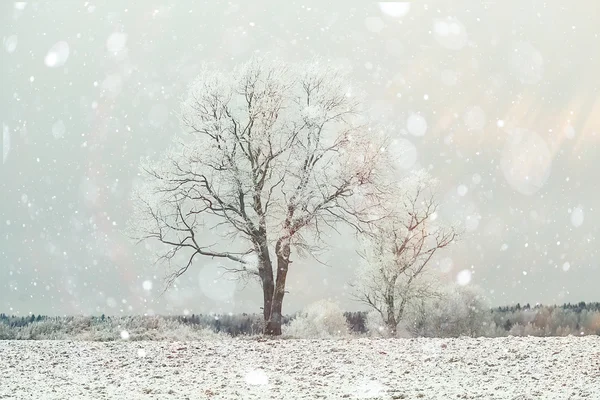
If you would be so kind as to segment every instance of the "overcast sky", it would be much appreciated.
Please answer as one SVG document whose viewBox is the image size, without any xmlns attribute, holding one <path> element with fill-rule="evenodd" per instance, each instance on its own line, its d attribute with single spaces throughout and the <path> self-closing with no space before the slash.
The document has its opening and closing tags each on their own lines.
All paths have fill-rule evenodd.
<svg viewBox="0 0 600 400">
<path fill-rule="evenodd" d="M 355 1 L 324 2 L 212 2 L 174 1 L 65 1 L 13 3 L 5 1 L 0 5 L 2 158 L 0 181 L 0 312 L 56 314 L 105 313 L 259 312 L 262 297 L 257 285 L 221 280 L 212 260 L 198 260 L 180 283 L 180 289 L 161 296 L 163 269 L 150 263 L 150 254 L 141 246 L 135 246 L 122 234 L 130 209 L 129 196 L 141 156 L 159 154 L 179 130 L 176 114 L 180 100 L 202 61 L 214 62 L 226 71 L 257 52 L 268 52 L 290 62 L 305 60 L 315 55 L 351 66 L 354 81 L 365 90 L 375 115 L 397 125 L 405 155 L 402 164 L 406 169 L 426 168 L 441 181 L 439 196 L 444 217 L 461 222 L 467 231 L 460 243 L 444 252 L 434 267 L 448 283 L 467 268 L 472 274 L 471 284 L 481 286 L 494 305 L 514 303 L 556 303 L 600 300 L 600 260 L 598 253 L 600 142 L 600 3 L 594 0 L 569 3 L 538 1 L 421 1 L 410 4 Z M 347 309 L 358 309 L 345 285 L 352 277 L 357 258 L 347 238 L 333 239 L 327 268 L 310 260 L 294 260 L 283 311 L 292 312 L 319 298 L 331 297 Z"/>
</svg>

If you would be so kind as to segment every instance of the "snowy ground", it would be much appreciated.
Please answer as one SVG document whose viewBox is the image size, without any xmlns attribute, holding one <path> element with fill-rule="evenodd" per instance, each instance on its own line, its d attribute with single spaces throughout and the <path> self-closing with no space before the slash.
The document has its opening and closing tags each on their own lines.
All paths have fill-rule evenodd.
<svg viewBox="0 0 600 400">
<path fill-rule="evenodd" d="M 389 399 L 505 399 L 515 400 L 536 399 L 600 399 L 600 337 L 540 338 L 371 340 L 367 339 L 335 340 L 232 340 L 197 342 L 130 342 L 0 341 L 0 399 L 306 399 L 347 399 L 360 398 Z"/>
</svg>

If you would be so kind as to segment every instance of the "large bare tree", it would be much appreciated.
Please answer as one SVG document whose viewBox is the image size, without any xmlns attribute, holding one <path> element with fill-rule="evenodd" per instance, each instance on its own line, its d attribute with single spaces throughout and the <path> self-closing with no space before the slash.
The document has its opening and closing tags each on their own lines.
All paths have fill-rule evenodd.
<svg viewBox="0 0 600 400">
<path fill-rule="evenodd" d="M 402 319 L 408 305 L 412 302 L 437 295 L 435 281 L 429 273 L 430 262 L 438 251 L 450 245 L 458 237 L 454 227 L 445 227 L 434 222 L 437 216 L 438 204 L 435 199 L 434 192 L 435 182 L 423 170 L 412 174 L 401 181 L 399 185 L 401 189 L 393 205 L 386 208 L 392 210 L 388 217 L 379 221 L 364 242 L 360 254 L 362 258 L 355 281 L 351 284 L 354 298 L 365 304 L 378 313 L 391 334 L 395 334 L 398 324 Z"/>
<path fill-rule="evenodd" d="M 141 167 L 143 182 L 135 189 L 134 199 L 135 209 L 130 225 L 137 240 L 158 242 L 164 250 L 158 258 L 171 266 L 167 286 L 191 268 L 195 259 L 202 256 L 221 260 L 223 268 L 229 271 L 258 278 L 262 288 L 265 335 L 280 335 L 286 280 L 293 255 L 303 250 L 310 252 L 322 244 L 322 233 L 344 223 L 360 230 L 383 215 L 380 209 L 384 189 L 382 176 L 390 171 L 386 161 L 386 134 L 365 118 L 359 101 L 345 71 L 319 62 L 295 65 L 259 58 L 255 58 L 229 72 L 205 66 L 191 86 L 181 108 L 181 121 L 186 134 L 176 136 L 175 143 L 159 160 L 145 160 Z M 174 262 L 184 255 L 185 263 Z"/>
</svg>

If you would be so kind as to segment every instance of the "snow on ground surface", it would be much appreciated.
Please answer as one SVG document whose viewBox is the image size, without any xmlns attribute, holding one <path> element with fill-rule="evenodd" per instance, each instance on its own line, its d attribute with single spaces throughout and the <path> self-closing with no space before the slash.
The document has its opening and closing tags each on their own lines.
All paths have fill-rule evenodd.
<svg viewBox="0 0 600 400">
<path fill-rule="evenodd" d="M 515 400 L 538 399 L 600 399 L 600 336 L 558 338 L 436 339 L 408 339 L 388 340 L 366 339 L 332 340 L 265 340 L 236 339 L 187 342 L 142 342 L 0 341 L 0 399 L 299 399 L 506 399 Z"/>
</svg>

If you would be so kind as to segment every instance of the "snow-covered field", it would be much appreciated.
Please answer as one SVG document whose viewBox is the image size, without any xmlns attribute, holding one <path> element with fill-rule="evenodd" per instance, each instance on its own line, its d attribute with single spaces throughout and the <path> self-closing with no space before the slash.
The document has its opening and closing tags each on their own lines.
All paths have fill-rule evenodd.
<svg viewBox="0 0 600 400">
<path fill-rule="evenodd" d="M 334 340 L 217 340 L 190 342 L 140 342 L 0 341 L 0 399 L 291 399 L 347 399 L 360 398 L 389 399 L 572 399 L 600 400 L 600 336 L 558 338 L 436 339 L 410 339 L 388 340 L 366 339 Z"/>
</svg>

